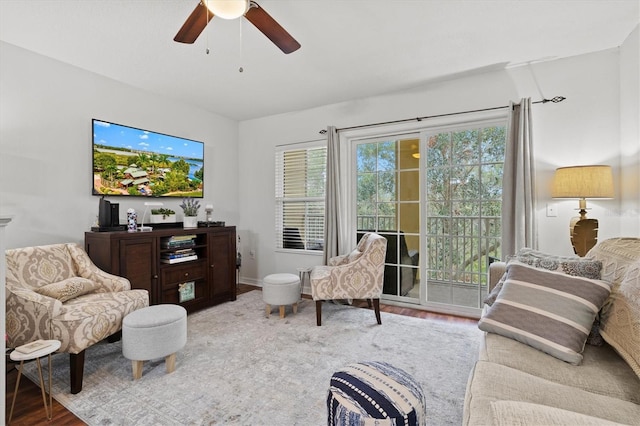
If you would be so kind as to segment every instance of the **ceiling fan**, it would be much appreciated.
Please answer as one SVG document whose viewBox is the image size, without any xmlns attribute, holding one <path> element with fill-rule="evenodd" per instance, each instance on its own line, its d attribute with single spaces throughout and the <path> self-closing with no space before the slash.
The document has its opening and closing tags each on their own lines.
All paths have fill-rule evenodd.
<svg viewBox="0 0 640 426">
<path fill-rule="evenodd" d="M 279 48 L 286 54 L 292 53 L 302 46 L 259 5 L 254 0 L 200 0 L 196 7 L 173 39 L 177 42 L 192 44 L 202 32 L 211 19 L 215 16 L 225 19 L 234 19 L 244 16 Z"/>
</svg>

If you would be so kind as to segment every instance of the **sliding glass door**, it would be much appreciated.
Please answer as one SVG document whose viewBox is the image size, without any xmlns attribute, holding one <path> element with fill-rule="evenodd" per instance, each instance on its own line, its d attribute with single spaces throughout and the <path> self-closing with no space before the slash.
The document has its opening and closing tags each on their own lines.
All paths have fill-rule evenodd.
<svg viewBox="0 0 640 426">
<path fill-rule="evenodd" d="M 357 232 L 358 240 L 364 232 L 371 231 L 377 232 L 387 238 L 387 251 L 383 292 L 387 297 L 409 299 L 417 303 L 419 299 L 419 254 L 420 232 L 420 200 L 419 135 L 411 137 L 378 139 L 360 143 L 356 147 L 356 189 Z"/>
<path fill-rule="evenodd" d="M 352 164 L 355 185 L 353 198 L 357 238 L 367 231 L 374 231 L 386 237 L 388 242 L 388 250 L 386 258 L 383 298 L 387 300 L 429 305 L 434 304 L 467 308 L 479 308 L 486 292 L 486 274 L 489 263 L 500 257 L 502 172 L 504 159 L 505 133 L 504 121 L 437 128 L 416 133 L 353 141 Z"/>
<path fill-rule="evenodd" d="M 424 244 L 426 248 L 426 263 L 427 301 L 474 308 L 480 308 L 487 289 L 486 275 L 489 262 L 500 257 L 502 173 L 504 157 L 505 126 L 491 126 L 426 133 L 426 158 L 423 175 L 425 187 L 425 213 Z"/>
</svg>

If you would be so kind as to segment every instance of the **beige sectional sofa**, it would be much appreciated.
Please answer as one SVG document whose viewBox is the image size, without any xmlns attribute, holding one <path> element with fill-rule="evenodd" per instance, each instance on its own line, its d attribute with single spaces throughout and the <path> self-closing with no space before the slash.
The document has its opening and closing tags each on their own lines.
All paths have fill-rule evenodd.
<svg viewBox="0 0 640 426">
<path fill-rule="evenodd" d="M 585 345 L 579 365 L 573 365 L 516 340 L 491 332 L 485 332 L 478 360 L 470 375 L 465 398 L 463 424 L 468 425 L 600 425 L 617 424 L 640 425 L 640 238 L 617 238 L 602 241 L 584 257 L 602 262 L 601 279 L 610 285 L 611 291 L 600 312 L 600 332 L 605 342 L 602 346 Z M 491 264 L 489 281 L 492 289 L 501 278 L 507 265 L 501 262 Z M 485 307 L 484 319 L 488 314 L 490 307 Z"/>
</svg>

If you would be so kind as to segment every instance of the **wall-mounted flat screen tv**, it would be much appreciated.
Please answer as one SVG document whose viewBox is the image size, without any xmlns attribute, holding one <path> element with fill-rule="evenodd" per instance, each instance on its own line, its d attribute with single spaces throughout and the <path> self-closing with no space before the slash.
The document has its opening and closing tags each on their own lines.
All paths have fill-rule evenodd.
<svg viewBox="0 0 640 426">
<path fill-rule="evenodd" d="M 110 196 L 179 197 L 203 198 L 204 160 L 204 144 L 200 142 L 94 119 L 92 121 L 93 195 Z"/>
</svg>

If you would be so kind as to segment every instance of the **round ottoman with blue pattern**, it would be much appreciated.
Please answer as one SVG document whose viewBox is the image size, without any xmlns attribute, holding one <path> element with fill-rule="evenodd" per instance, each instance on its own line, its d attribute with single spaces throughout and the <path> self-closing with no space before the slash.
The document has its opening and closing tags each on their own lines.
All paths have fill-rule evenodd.
<svg viewBox="0 0 640 426">
<path fill-rule="evenodd" d="M 381 362 L 365 362 L 350 365 L 334 373 L 331 378 L 327 401 L 328 415 L 328 425 L 368 425 L 409 426 L 426 424 L 426 399 L 420 385 L 406 372 L 387 363 Z"/>
</svg>

